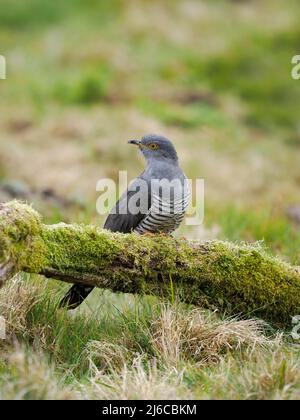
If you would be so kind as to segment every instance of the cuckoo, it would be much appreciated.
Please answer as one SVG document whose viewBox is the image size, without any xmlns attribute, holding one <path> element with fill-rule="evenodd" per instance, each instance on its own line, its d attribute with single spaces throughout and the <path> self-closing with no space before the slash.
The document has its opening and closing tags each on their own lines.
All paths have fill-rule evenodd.
<svg viewBox="0 0 300 420">
<path fill-rule="evenodd" d="M 138 146 L 146 160 L 146 168 L 129 186 L 112 209 L 105 222 L 104 228 L 114 232 L 144 234 L 170 234 L 179 226 L 183 219 L 189 202 L 189 192 L 187 179 L 179 165 L 178 158 L 175 148 L 171 141 L 165 137 L 158 135 L 151 134 L 145 136 L 140 140 L 132 140 L 128 143 Z M 93 287 L 76 284 L 72 286 L 62 300 L 60 306 L 73 309 L 80 305 L 93 289 Z"/>
</svg>

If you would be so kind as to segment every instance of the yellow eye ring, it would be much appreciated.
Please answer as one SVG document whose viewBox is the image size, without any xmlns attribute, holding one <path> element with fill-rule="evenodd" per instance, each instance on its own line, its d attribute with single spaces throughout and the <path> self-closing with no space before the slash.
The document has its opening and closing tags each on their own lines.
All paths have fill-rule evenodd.
<svg viewBox="0 0 300 420">
<path fill-rule="evenodd" d="M 155 150 L 159 148 L 159 147 L 156 143 L 152 143 L 148 145 L 148 148 L 152 150 Z"/>
</svg>

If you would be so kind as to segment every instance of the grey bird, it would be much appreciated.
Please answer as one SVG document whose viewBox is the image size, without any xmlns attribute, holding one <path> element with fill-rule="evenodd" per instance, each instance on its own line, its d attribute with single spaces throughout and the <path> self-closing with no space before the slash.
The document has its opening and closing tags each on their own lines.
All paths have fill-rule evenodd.
<svg viewBox="0 0 300 420">
<path fill-rule="evenodd" d="M 103 228 L 114 232 L 148 234 L 164 233 L 169 235 L 179 226 L 184 217 L 189 201 L 189 193 L 187 180 L 178 163 L 178 157 L 174 146 L 170 140 L 160 135 L 151 134 L 143 136 L 141 140 L 132 140 L 128 143 L 138 146 L 146 160 L 146 168 L 129 186 L 109 214 Z M 72 286 L 60 303 L 61 307 L 73 309 L 80 305 L 94 288 L 77 284 Z M 131 200 L 137 206 L 132 206 Z M 136 199 L 138 193 L 138 201 Z"/>
</svg>

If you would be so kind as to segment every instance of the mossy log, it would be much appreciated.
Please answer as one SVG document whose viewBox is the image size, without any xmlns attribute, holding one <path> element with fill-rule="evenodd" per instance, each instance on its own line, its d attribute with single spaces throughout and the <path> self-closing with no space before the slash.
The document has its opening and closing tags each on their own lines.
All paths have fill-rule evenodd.
<svg viewBox="0 0 300 420">
<path fill-rule="evenodd" d="M 184 301 L 193 304 L 226 311 L 226 313 L 257 316 L 278 325 L 290 325 L 291 317 L 300 313 L 300 274 L 297 268 L 269 255 L 258 245 L 235 244 L 219 241 L 196 243 L 161 235 L 151 236 L 140 236 L 136 234 L 111 233 L 97 227 L 72 224 L 45 225 L 36 211 L 28 205 L 15 201 L 0 205 L 0 285 L 20 271 L 39 274 L 68 282 L 85 284 L 120 292 L 154 294 L 167 297 L 176 293 Z"/>
</svg>

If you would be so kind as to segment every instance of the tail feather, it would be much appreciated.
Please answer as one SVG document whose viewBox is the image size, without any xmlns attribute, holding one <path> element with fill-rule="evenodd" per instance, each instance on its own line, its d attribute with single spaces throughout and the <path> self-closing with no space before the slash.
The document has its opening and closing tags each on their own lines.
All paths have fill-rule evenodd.
<svg viewBox="0 0 300 420">
<path fill-rule="evenodd" d="M 74 309 L 78 307 L 85 299 L 91 292 L 94 288 L 95 287 L 89 286 L 85 286 L 76 284 L 72 286 L 60 302 L 59 307 L 65 307 L 68 309 Z"/>
</svg>

